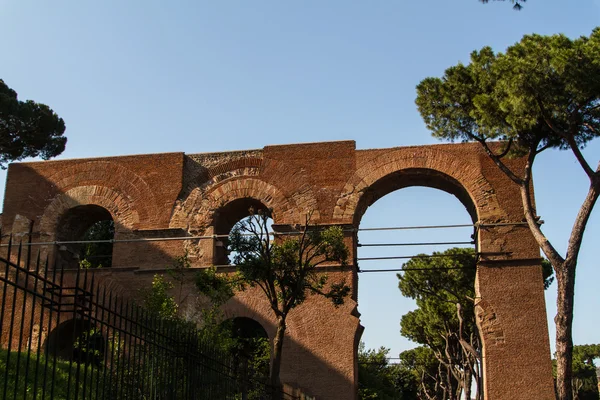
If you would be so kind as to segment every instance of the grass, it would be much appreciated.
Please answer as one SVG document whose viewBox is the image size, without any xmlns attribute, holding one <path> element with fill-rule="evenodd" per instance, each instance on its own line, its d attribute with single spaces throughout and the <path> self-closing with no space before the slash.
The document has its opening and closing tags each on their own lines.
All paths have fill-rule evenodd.
<svg viewBox="0 0 600 400">
<path fill-rule="evenodd" d="M 75 398 L 76 377 L 79 370 L 78 398 L 95 399 L 96 377 L 97 369 L 93 369 L 93 375 L 91 367 L 79 366 L 75 363 L 70 364 L 66 361 L 41 354 L 33 353 L 28 357 L 26 352 L 19 353 L 14 351 L 9 353 L 6 349 L 0 349 L 0 398 L 7 399 L 27 400 L 50 399 L 48 398 L 59 399 Z M 69 370 L 72 378 L 69 386 Z M 84 376 L 86 377 L 84 397 Z M 53 363 L 56 364 L 53 374 Z M 49 397 L 52 391 L 54 397 Z M 19 362 L 17 367 L 17 358 Z M 27 369 L 28 360 L 29 364 Z"/>
</svg>

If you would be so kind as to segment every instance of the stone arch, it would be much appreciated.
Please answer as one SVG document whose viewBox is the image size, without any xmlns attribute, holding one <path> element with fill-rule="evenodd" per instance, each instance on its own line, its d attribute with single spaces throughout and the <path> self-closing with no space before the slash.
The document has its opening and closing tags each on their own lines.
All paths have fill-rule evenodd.
<svg viewBox="0 0 600 400">
<path fill-rule="evenodd" d="M 261 167 L 263 159 L 258 157 L 246 157 L 237 159 L 225 162 L 217 165 L 208 169 L 207 174 L 209 179 L 212 179 L 218 176 L 226 173 L 230 171 L 239 170 L 243 170 L 247 168 L 257 170 Z"/>
<path fill-rule="evenodd" d="M 427 186 L 437 188 L 448 192 L 456 196 L 465 206 L 470 213 L 475 222 L 487 222 L 500 219 L 503 215 L 493 188 L 480 171 L 481 166 L 463 160 L 434 146 L 397 149 L 379 156 L 360 167 L 347 182 L 337 201 L 334 212 L 334 219 L 340 220 L 346 223 L 355 223 L 359 221 L 367 207 L 380 197 L 394 190 L 409 186 Z M 393 183 L 385 181 L 400 176 L 406 180 L 405 184 L 399 183 L 395 188 Z M 369 199 L 363 196 L 375 194 L 375 199 Z M 373 193 L 370 189 L 375 186 L 379 193 Z M 385 193 L 384 185 L 390 185 Z"/>
<path fill-rule="evenodd" d="M 185 181 L 181 192 L 177 198 L 185 200 L 194 190 L 199 188 L 201 191 L 205 191 L 212 186 L 224 180 L 235 177 L 247 176 L 255 176 L 259 175 L 262 162 L 262 157 L 256 156 L 246 156 L 241 158 L 235 158 L 218 163 L 212 163 L 208 162 L 206 166 L 189 157 L 186 160 L 186 169 L 189 176 Z"/>
<path fill-rule="evenodd" d="M 64 360 L 72 360 L 76 362 L 81 363 L 100 365 L 101 360 L 103 359 L 106 348 L 106 339 L 103 334 L 92 321 L 85 319 L 73 318 L 62 322 L 49 333 L 44 344 L 45 351 L 48 356 L 52 355 Z M 80 346 L 75 344 L 80 341 Z"/>
<path fill-rule="evenodd" d="M 134 229 L 139 222 L 140 217 L 131 200 L 114 190 L 104 186 L 94 185 L 88 186 L 81 186 L 70 189 L 56 196 L 46 208 L 40 220 L 39 229 L 41 234 L 45 236 L 50 240 L 54 240 L 61 217 L 69 210 L 75 207 L 83 205 L 97 205 L 107 210 L 111 215 L 116 225 L 126 229 Z"/>
<path fill-rule="evenodd" d="M 221 307 L 224 320 L 239 318 L 247 318 L 255 321 L 262 326 L 271 342 L 275 336 L 275 332 L 276 328 L 273 319 L 271 310 L 267 301 L 263 299 L 262 293 L 259 293 L 259 289 L 255 288 L 237 293 L 235 297 L 231 299 Z"/>
<path fill-rule="evenodd" d="M 236 200 L 245 198 L 257 200 L 265 206 L 273 210 L 273 218 L 276 223 L 284 223 L 292 220 L 294 214 L 302 211 L 296 208 L 294 203 L 277 187 L 260 179 L 252 177 L 239 177 L 225 180 L 213 186 L 203 194 L 199 188 L 195 189 L 183 203 L 176 208 L 170 223 L 170 228 L 183 228 L 193 233 L 202 233 L 213 224 L 215 214 L 219 209 Z"/>
<path fill-rule="evenodd" d="M 134 227 L 141 223 L 145 225 L 155 225 L 158 221 L 159 209 L 153 192 L 145 180 L 127 168 L 114 162 L 97 160 L 70 165 L 60 170 L 47 178 L 62 192 L 68 192 L 79 187 L 102 187 L 109 188 L 130 204 L 130 208 L 136 210 L 137 215 Z"/>
</svg>

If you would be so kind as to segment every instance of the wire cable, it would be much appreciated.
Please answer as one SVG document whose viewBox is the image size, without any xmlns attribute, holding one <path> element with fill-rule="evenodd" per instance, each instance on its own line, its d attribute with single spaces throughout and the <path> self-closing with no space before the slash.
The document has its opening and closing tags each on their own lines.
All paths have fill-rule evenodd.
<svg viewBox="0 0 600 400">
<path fill-rule="evenodd" d="M 230 234 L 213 234 L 215 235 L 193 236 L 163 237 L 153 238 L 112 239 L 85 241 L 81 240 L 69 241 L 57 241 L 22 243 L 23 246 L 59 245 L 68 244 L 108 243 L 150 242 L 159 241 L 196 240 L 203 240 L 228 238 Z M 512 226 L 527 225 L 527 222 L 510 222 L 508 223 L 498 223 L 484 224 L 480 223 L 470 224 L 439 225 L 417 226 L 378 227 L 372 228 L 354 228 L 344 229 L 345 232 L 358 232 L 379 231 L 402 230 L 432 229 L 459 228 L 469 227 L 482 228 L 504 226 Z M 294 231 L 292 232 L 269 232 L 265 234 L 276 236 L 288 236 L 299 235 L 301 231 Z M 9 244 L 0 244 L 0 247 L 7 247 Z M 244 236 L 253 236 L 254 234 L 241 234 Z"/>
<path fill-rule="evenodd" d="M 425 242 L 403 243 L 374 243 L 360 244 L 362 243 L 357 244 L 357 247 L 375 247 L 396 246 L 417 246 L 440 245 L 463 245 L 468 244 L 473 245 L 476 243 L 473 241 L 461 241 L 459 242 Z"/>
</svg>

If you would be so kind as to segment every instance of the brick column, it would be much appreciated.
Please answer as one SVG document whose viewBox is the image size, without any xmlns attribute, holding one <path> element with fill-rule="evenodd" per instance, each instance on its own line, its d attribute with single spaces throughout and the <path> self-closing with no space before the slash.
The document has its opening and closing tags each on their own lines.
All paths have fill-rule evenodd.
<svg viewBox="0 0 600 400">
<path fill-rule="evenodd" d="M 479 262 L 476 283 L 476 311 L 477 323 L 483 338 L 482 360 L 484 383 L 484 399 L 489 400 L 555 400 L 554 393 L 542 274 L 539 259 L 519 260 L 485 262 Z"/>
</svg>

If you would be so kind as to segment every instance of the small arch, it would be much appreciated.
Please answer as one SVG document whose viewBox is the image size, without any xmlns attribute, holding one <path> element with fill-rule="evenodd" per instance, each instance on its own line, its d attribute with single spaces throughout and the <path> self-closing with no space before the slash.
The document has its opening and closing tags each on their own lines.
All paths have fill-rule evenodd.
<svg viewBox="0 0 600 400">
<path fill-rule="evenodd" d="M 45 209 L 40 221 L 40 233 L 45 236 L 50 240 L 55 240 L 55 234 L 58 228 L 59 221 L 66 212 L 75 207 L 85 205 L 96 205 L 105 209 L 109 212 L 116 225 L 120 228 L 133 229 L 139 222 L 139 215 L 132 202 L 121 194 L 107 187 L 101 186 L 79 186 L 57 195 Z"/>
<path fill-rule="evenodd" d="M 76 206 L 66 211 L 60 218 L 56 226 L 55 239 L 60 242 L 74 242 L 108 240 L 114 239 L 114 221 L 110 212 L 101 206 L 90 204 Z M 91 268 L 112 266 L 112 254 L 113 246 L 111 242 L 101 242 L 99 243 L 64 243 L 58 249 L 57 258 L 58 266 L 66 268 L 76 268 L 80 266 Z"/>
<path fill-rule="evenodd" d="M 95 326 L 91 321 L 79 319 L 71 319 L 61 323 L 51 331 L 46 340 L 44 347 L 46 354 L 51 357 L 55 356 L 64 360 L 72 360 L 78 363 L 82 363 L 100 365 L 104 357 L 106 346 L 105 339 L 101 332 Z"/>
<path fill-rule="evenodd" d="M 128 168 L 115 161 L 91 160 L 84 163 L 69 164 L 48 177 L 48 181 L 53 183 L 60 192 L 67 193 L 82 191 L 88 191 L 80 195 L 91 195 L 88 188 L 93 188 L 100 193 L 94 195 L 106 197 L 109 201 L 113 200 L 119 203 L 127 202 L 132 210 L 131 204 L 135 204 L 135 219 L 131 222 L 136 225 L 141 221 L 145 224 L 154 224 L 159 218 L 159 211 L 157 199 L 149 185 L 143 178 Z"/>
<path fill-rule="evenodd" d="M 233 336 L 235 338 L 249 339 L 258 338 L 264 338 L 268 339 L 268 335 L 266 331 L 261 324 L 257 321 L 251 318 L 245 317 L 235 317 L 231 319 Z"/>
<path fill-rule="evenodd" d="M 194 233 L 203 233 L 212 223 L 215 213 L 224 206 L 237 199 L 251 198 L 257 200 L 267 208 L 272 209 L 273 218 L 280 223 L 294 220 L 290 216 L 296 213 L 301 213 L 303 209 L 296 208 L 296 203 L 285 196 L 282 191 L 273 185 L 256 178 L 246 177 L 237 177 L 224 180 L 211 187 L 205 192 L 199 188 L 194 189 L 190 195 L 181 203 L 176 206 L 170 224 L 170 228 L 182 228 Z"/>
<path fill-rule="evenodd" d="M 233 200 L 217 210 L 214 214 L 213 220 L 214 234 L 219 236 L 215 243 L 214 259 L 213 261 L 215 265 L 226 265 L 234 261 L 229 259 L 229 253 L 228 248 L 229 242 L 228 237 L 224 236 L 230 234 L 235 225 L 239 223 L 251 215 L 251 211 L 256 212 L 263 210 L 267 210 L 266 206 L 258 200 L 250 197 L 246 197 Z"/>
<path fill-rule="evenodd" d="M 238 370 L 237 374 L 243 377 L 243 381 L 256 381 L 266 383 L 269 375 L 271 356 L 271 347 L 267 333 L 263 326 L 255 320 L 247 317 L 236 317 L 224 322 L 229 324 L 232 331 L 232 336 L 235 340 L 237 344 L 232 350 L 234 361 L 234 368 Z M 242 386 L 242 392 L 247 392 L 249 388 Z"/>
</svg>

